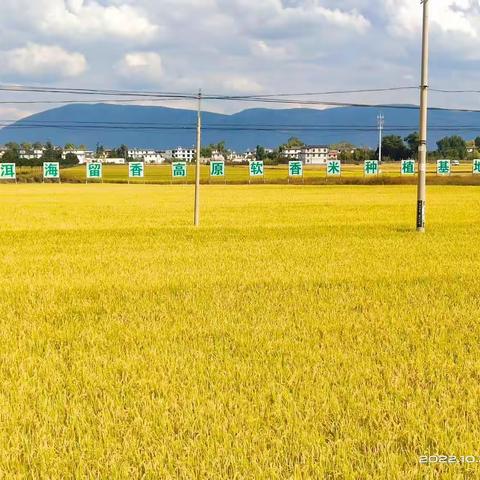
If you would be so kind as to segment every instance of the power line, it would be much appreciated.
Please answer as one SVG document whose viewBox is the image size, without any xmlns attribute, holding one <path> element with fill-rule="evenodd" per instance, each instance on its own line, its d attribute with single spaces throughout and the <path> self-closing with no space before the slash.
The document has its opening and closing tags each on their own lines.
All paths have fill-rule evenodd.
<svg viewBox="0 0 480 480">
<path fill-rule="evenodd" d="M 59 93 L 85 95 L 100 94 L 118 96 L 136 96 L 159 97 L 191 98 L 196 99 L 198 95 L 194 93 L 178 92 L 141 91 L 129 90 L 121 90 L 68 87 L 49 87 L 22 85 L 0 85 L 0 91 L 17 92 L 48 93 Z M 414 90 L 419 88 L 414 86 L 400 86 L 396 87 L 340 90 L 317 92 L 289 93 L 275 93 L 248 95 L 209 94 L 208 97 L 218 99 L 240 99 L 277 97 L 308 96 L 358 93 L 376 93 L 407 90 Z"/>
</svg>

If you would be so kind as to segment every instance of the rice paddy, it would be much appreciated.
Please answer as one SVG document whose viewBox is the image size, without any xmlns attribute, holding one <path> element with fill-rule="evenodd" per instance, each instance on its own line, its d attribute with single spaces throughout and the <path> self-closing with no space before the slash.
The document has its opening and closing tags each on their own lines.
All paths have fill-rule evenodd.
<svg viewBox="0 0 480 480">
<path fill-rule="evenodd" d="M 197 231 L 191 226 L 193 193 L 191 185 L 18 185 L 0 185 L 0 218 L 2 299 L 0 306 L 0 478 L 203 479 L 359 479 L 478 478 L 478 465 L 420 465 L 420 455 L 480 455 L 480 393 L 479 190 L 475 187 L 433 186 L 429 188 L 426 235 L 415 234 L 415 188 L 411 186 L 363 186 L 211 185 L 202 187 L 202 226 Z"/>
</svg>

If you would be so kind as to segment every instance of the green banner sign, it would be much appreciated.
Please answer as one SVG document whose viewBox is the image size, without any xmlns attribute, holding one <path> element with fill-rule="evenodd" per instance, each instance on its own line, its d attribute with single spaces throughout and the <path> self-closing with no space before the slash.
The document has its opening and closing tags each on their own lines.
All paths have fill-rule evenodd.
<svg viewBox="0 0 480 480">
<path fill-rule="evenodd" d="M 186 178 L 187 176 L 187 166 L 186 162 L 176 162 L 172 163 L 172 177 L 175 178 Z"/>
<path fill-rule="evenodd" d="M 129 178 L 144 178 L 144 171 L 145 167 L 143 162 L 129 162 Z"/>
<path fill-rule="evenodd" d="M 437 160 L 437 175 L 444 176 L 449 176 L 451 173 L 451 160 L 447 159 L 441 159 Z"/>
<path fill-rule="evenodd" d="M 59 179 L 60 177 L 60 166 L 58 162 L 47 162 L 43 163 L 43 177 L 46 179 Z"/>
<path fill-rule="evenodd" d="M 264 165 L 263 161 L 250 161 L 249 164 L 249 173 L 251 177 L 255 177 L 264 176 Z"/>
<path fill-rule="evenodd" d="M 301 161 L 295 160 L 293 161 L 289 161 L 289 176 L 292 177 L 303 177 L 303 162 Z"/>
<path fill-rule="evenodd" d="M 340 176 L 341 174 L 341 161 L 339 160 L 328 160 L 327 162 L 326 173 L 327 171 L 327 176 Z"/>
<path fill-rule="evenodd" d="M 101 179 L 103 175 L 103 166 L 101 163 L 97 162 L 86 163 L 86 175 L 88 179 Z"/>
<path fill-rule="evenodd" d="M 473 162 L 473 170 L 472 170 L 474 175 L 479 174 L 480 174 L 480 159 L 474 159 Z"/>
<path fill-rule="evenodd" d="M 225 175 L 225 163 L 222 161 L 211 161 L 210 164 L 210 176 L 213 177 L 224 177 Z"/>
<path fill-rule="evenodd" d="M 0 164 L 0 180 L 16 180 L 16 165 L 13 163 L 4 163 Z"/>
<path fill-rule="evenodd" d="M 415 160 L 411 159 L 407 159 L 409 160 L 402 160 L 401 163 L 401 175 L 415 175 L 416 173 L 416 164 Z"/>
<path fill-rule="evenodd" d="M 371 176 L 378 175 L 379 173 L 379 161 L 377 160 L 366 160 L 364 163 L 364 172 L 365 176 Z"/>
</svg>

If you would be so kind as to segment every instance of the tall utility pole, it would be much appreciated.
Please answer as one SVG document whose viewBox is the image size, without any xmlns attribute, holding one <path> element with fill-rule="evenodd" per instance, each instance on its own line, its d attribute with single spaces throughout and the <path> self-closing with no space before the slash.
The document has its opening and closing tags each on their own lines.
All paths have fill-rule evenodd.
<svg viewBox="0 0 480 480">
<path fill-rule="evenodd" d="M 384 115 L 380 113 L 377 117 L 377 123 L 379 131 L 379 162 L 382 162 L 382 149 L 383 137 L 384 119 Z"/>
<path fill-rule="evenodd" d="M 194 219 L 194 224 L 197 228 L 200 224 L 200 186 L 201 166 L 200 162 L 201 158 L 201 124 L 202 120 L 201 115 L 201 105 L 202 93 L 199 89 L 198 98 L 197 128 L 196 163 L 195 186 L 195 196 Z"/>
<path fill-rule="evenodd" d="M 423 8 L 422 61 L 420 96 L 420 117 L 418 161 L 418 186 L 417 209 L 417 232 L 425 232 L 426 212 L 426 181 L 427 159 L 427 132 L 428 110 L 428 78 L 429 56 L 429 0 L 422 0 Z"/>
</svg>

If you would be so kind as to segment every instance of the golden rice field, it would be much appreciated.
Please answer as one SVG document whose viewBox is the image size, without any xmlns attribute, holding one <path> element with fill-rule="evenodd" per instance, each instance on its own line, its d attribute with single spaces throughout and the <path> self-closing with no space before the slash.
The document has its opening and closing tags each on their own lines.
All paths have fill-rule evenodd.
<svg viewBox="0 0 480 480">
<path fill-rule="evenodd" d="M 0 478 L 11 479 L 437 479 L 480 478 L 480 465 L 419 465 L 420 454 L 480 455 L 480 227 L 480 191 L 474 187 L 429 187 L 428 234 L 415 234 L 415 188 L 411 186 L 207 186 L 202 189 L 202 227 L 192 228 L 192 186 L 36 184 L 0 186 L 1 262 L 2 295 L 0 306 Z"/>
</svg>

